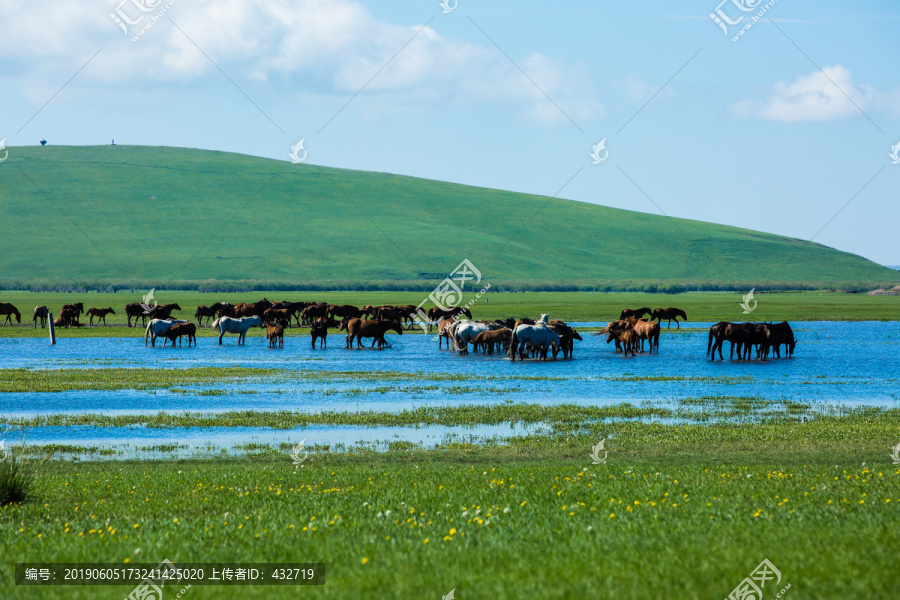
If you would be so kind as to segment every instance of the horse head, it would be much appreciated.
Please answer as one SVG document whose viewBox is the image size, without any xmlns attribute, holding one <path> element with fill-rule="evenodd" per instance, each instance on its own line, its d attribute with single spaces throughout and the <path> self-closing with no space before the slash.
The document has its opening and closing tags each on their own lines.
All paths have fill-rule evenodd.
<svg viewBox="0 0 900 600">
<path fill-rule="evenodd" d="M 549 314 L 542 314 L 539 320 L 538 321 L 539 324 L 546 325 L 548 324 Z"/>
</svg>

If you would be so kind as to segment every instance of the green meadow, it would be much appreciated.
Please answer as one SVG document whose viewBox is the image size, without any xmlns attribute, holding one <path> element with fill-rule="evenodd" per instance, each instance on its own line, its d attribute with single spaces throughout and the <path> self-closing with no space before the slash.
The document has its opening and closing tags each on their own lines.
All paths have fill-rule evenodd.
<svg viewBox="0 0 900 600">
<path fill-rule="evenodd" d="M 32 500 L 0 508 L 1 595 L 5 598 L 75 599 L 124 598 L 134 586 L 64 586 L 35 589 L 12 585 L 12 563 L 21 561 L 148 562 L 325 562 L 326 584 L 316 588 L 192 586 L 184 598 L 384 598 L 441 598 L 454 589 L 458 599 L 585 598 L 724 598 L 765 558 L 783 574 L 780 586 L 764 590 L 768 599 L 789 583 L 787 598 L 896 598 L 896 569 L 892 561 L 900 550 L 900 468 L 888 455 L 900 429 L 899 412 L 868 410 L 841 417 L 820 416 L 804 423 L 785 418 L 753 425 L 666 425 L 631 422 L 589 425 L 589 432 L 538 435 L 487 445 L 449 444 L 432 450 L 402 449 L 379 453 L 357 447 L 342 453 L 313 452 L 297 467 L 286 450 L 200 460 L 74 462 L 29 460 L 36 473 Z M 605 436 L 604 463 L 593 464 L 592 447 Z"/>
</svg>

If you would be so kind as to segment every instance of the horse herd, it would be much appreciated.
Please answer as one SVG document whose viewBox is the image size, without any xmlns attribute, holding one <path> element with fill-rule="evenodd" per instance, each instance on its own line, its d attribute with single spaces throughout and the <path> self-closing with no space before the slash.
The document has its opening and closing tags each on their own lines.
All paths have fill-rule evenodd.
<svg viewBox="0 0 900 600">
<path fill-rule="evenodd" d="M 124 307 L 128 327 L 137 326 L 139 317 L 145 329 L 145 342 L 154 346 L 158 337 L 181 345 L 184 337 L 188 337 L 188 346 L 196 345 L 196 329 L 205 323 L 219 332 L 219 345 L 226 333 L 238 335 L 238 345 L 245 344 L 246 333 L 253 327 L 265 328 L 270 348 L 284 347 L 284 330 L 295 325 L 310 327 L 312 349 L 327 347 L 328 330 L 336 328 L 345 333 L 346 348 L 362 347 L 363 338 L 372 339 L 371 347 L 388 345 L 384 334 L 393 331 L 402 336 L 404 325 L 412 326 L 419 315 L 414 305 L 368 305 L 361 307 L 310 302 L 271 302 L 265 298 L 255 303 L 218 303 L 198 307 L 194 316 L 198 324 L 173 318 L 171 312 L 183 310 L 177 303 L 149 306 L 132 302 Z M 527 318 L 474 321 L 468 308 L 458 307 L 446 310 L 435 307 L 428 311 L 427 331 L 436 326 L 439 349 L 445 345 L 461 355 L 468 355 L 470 343 L 473 351 L 486 354 L 503 353 L 513 361 L 530 357 L 545 361 L 551 352 L 554 359 L 562 352 L 564 359 L 574 356 L 574 342 L 584 340 L 575 328 L 560 320 L 550 320 L 546 314 L 536 321 Z M 750 360 L 754 349 L 758 359 L 767 360 L 770 352 L 779 357 L 783 345 L 787 356 L 793 356 L 796 341 L 789 323 L 741 323 L 719 322 L 710 328 L 706 355 L 715 360 L 716 351 L 724 361 L 722 347 L 726 341 L 730 343 L 730 358 L 737 349 L 738 360 Z M 658 353 L 662 319 L 680 328 L 679 318 L 687 322 L 687 314 L 679 308 L 623 309 L 619 317 L 593 335 L 606 335 L 607 344 L 615 342 L 615 350 L 626 356 L 645 351 L 645 342 L 649 344 L 648 353 Z M 81 314 L 87 315 L 90 325 L 106 323 L 106 315 L 115 314 L 113 307 L 85 309 L 82 302 L 65 304 L 53 324 L 65 327 L 82 327 Z M 0 303 L 0 316 L 6 316 L 5 323 L 21 322 L 21 313 L 11 303 Z M 34 326 L 46 327 L 49 314 L 47 306 L 36 306 L 33 315 Z"/>
</svg>

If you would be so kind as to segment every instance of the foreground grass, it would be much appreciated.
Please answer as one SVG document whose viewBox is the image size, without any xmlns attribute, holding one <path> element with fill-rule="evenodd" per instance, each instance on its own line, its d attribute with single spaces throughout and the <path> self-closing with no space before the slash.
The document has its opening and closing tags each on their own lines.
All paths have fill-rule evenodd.
<svg viewBox="0 0 900 600">
<path fill-rule="evenodd" d="M 895 598 L 895 581 L 888 558 L 900 552 L 900 467 L 891 465 L 888 451 L 900 426 L 900 417 L 889 412 L 875 418 L 857 417 L 755 426 L 666 426 L 632 423 L 616 425 L 606 464 L 594 465 L 588 455 L 597 436 L 532 437 L 503 446 L 450 446 L 431 451 L 374 453 L 362 450 L 340 455 L 314 454 L 297 469 L 287 455 L 167 462 L 45 463 L 37 482 L 38 501 L 0 508 L 1 596 L 16 598 L 122 598 L 133 586 L 17 588 L 10 581 L 14 561 L 158 562 L 166 557 L 174 561 L 322 561 L 328 564 L 327 584 L 301 592 L 315 598 L 439 598 L 455 588 L 457 598 L 723 598 L 766 557 L 775 564 L 796 598 Z M 238 592 L 244 598 L 294 598 L 298 592 L 286 587 L 242 587 Z M 234 597 L 227 588 L 192 586 L 190 598 Z"/>
<path fill-rule="evenodd" d="M 623 307 L 679 307 L 686 311 L 691 322 L 745 321 L 740 305 L 742 293 L 696 292 L 680 294 L 557 292 L 527 292 L 522 293 L 489 293 L 472 308 L 474 318 L 482 319 L 529 316 L 535 318 L 547 312 L 554 318 L 578 322 L 592 321 L 607 322 L 618 317 Z M 900 296 L 880 296 L 827 292 L 796 292 L 767 294 L 757 291 L 758 306 L 752 315 L 754 321 L 857 320 L 900 320 Z M 125 328 L 124 307 L 128 302 L 141 302 L 141 294 L 112 293 L 68 294 L 0 291 L 0 301 L 15 304 L 23 314 L 23 323 L 18 326 L 0 326 L 0 337 L 48 337 L 48 331 L 32 327 L 31 314 L 35 305 L 47 305 L 57 315 L 63 304 L 82 301 L 86 307 L 113 307 L 118 313 L 107 318 L 108 326 L 56 329 L 59 337 L 98 337 L 115 336 L 144 337 L 144 328 Z M 162 303 L 178 303 L 183 310 L 174 312 L 175 317 L 193 320 L 197 305 L 209 305 L 222 300 L 236 302 L 255 302 L 266 296 L 269 300 L 317 301 L 361 306 L 368 304 L 419 304 L 427 295 L 420 292 L 263 292 L 216 294 L 156 290 L 156 299 Z M 201 328 L 197 334 L 203 338 L 218 335 L 209 329 Z M 308 330 L 289 329 L 286 334 L 308 336 Z M 247 335 L 262 336 L 264 332 L 254 327 Z M 340 344 L 340 333 L 335 330 L 333 334 Z"/>
<path fill-rule="evenodd" d="M 371 371 L 297 370 L 239 367 L 203 367 L 163 369 L 155 368 L 138 368 L 104 367 L 88 369 L 28 369 L 22 368 L 0 369 L 0 392 L 56 392 L 86 390 L 116 391 L 126 389 L 143 390 L 164 388 L 188 392 L 174 386 L 220 383 L 246 383 L 250 382 L 277 383 L 295 381 L 310 383 L 354 383 L 431 382 L 558 381 L 566 378 L 546 376 L 503 376 L 437 373 L 410 373 L 375 370 Z"/>
</svg>

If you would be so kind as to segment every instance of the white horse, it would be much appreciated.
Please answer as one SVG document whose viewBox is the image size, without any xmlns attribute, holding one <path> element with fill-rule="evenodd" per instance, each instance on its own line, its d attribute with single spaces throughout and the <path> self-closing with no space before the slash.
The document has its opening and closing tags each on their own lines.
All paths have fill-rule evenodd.
<svg viewBox="0 0 900 600">
<path fill-rule="evenodd" d="M 468 355 L 468 344 L 479 334 L 485 331 L 489 331 L 490 327 L 485 324 L 468 321 L 459 321 L 452 326 L 451 331 L 451 335 L 455 342 L 456 350 L 462 355 Z"/>
<path fill-rule="evenodd" d="M 173 325 L 178 324 L 183 324 L 189 322 L 184 320 L 166 319 L 151 319 L 147 326 L 145 333 L 145 347 L 147 344 L 148 335 L 151 342 L 151 346 L 155 347 L 155 339 L 160 336 L 164 336 Z M 168 340 L 164 340 L 164 346 L 167 341 Z"/>
<path fill-rule="evenodd" d="M 542 360 L 546 359 L 548 348 L 552 345 L 556 354 L 558 350 L 560 339 L 559 335 L 550 328 L 543 324 L 527 325 L 522 324 L 513 331 L 509 348 L 508 353 L 513 363 L 516 359 L 516 356 L 524 352 L 526 346 L 535 347 L 539 352 L 539 358 Z M 542 321 L 546 322 L 547 315 L 542 315 Z"/>
<path fill-rule="evenodd" d="M 245 336 L 250 327 L 254 326 L 263 327 L 262 321 L 259 316 L 251 316 L 238 319 L 229 317 L 222 317 L 213 322 L 212 327 L 219 330 L 219 345 L 222 345 L 222 338 L 225 333 L 234 333 L 239 334 L 238 345 L 245 343 Z"/>
</svg>

